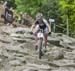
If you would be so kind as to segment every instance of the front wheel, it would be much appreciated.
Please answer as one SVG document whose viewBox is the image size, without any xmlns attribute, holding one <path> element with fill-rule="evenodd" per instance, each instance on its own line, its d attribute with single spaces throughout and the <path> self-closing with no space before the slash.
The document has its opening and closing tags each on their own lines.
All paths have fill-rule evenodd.
<svg viewBox="0 0 75 71">
<path fill-rule="evenodd" d="M 39 39 L 38 41 L 38 45 L 39 53 L 39 59 L 41 59 L 42 55 L 42 43 L 43 39 Z"/>
</svg>

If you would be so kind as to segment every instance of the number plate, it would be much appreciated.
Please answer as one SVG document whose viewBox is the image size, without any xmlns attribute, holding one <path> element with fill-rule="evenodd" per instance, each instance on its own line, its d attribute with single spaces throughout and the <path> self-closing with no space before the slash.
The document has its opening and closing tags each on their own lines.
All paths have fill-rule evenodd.
<svg viewBox="0 0 75 71">
<path fill-rule="evenodd" d="M 38 33 L 37 36 L 39 38 L 43 38 L 43 33 Z"/>
</svg>

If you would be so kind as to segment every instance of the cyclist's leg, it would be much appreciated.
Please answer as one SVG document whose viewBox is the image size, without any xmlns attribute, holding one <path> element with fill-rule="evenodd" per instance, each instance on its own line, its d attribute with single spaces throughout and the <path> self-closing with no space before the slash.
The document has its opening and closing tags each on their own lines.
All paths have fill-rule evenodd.
<svg viewBox="0 0 75 71">
<path fill-rule="evenodd" d="M 33 31 L 33 33 L 35 36 L 35 45 L 36 49 L 35 47 L 36 51 L 38 48 L 37 42 L 38 40 L 37 34 L 39 29 L 39 25 L 36 25 Z"/>
<path fill-rule="evenodd" d="M 39 29 L 39 25 L 36 25 L 33 31 L 33 34 L 35 35 L 35 39 L 37 42 L 38 37 L 37 39 L 37 34 Z"/>
<path fill-rule="evenodd" d="M 48 38 L 48 29 L 46 27 L 44 30 L 44 41 L 45 51 L 46 49 Z"/>
<path fill-rule="evenodd" d="M 47 44 L 47 40 L 48 34 L 45 33 L 44 35 L 45 41 L 45 47 Z"/>
</svg>

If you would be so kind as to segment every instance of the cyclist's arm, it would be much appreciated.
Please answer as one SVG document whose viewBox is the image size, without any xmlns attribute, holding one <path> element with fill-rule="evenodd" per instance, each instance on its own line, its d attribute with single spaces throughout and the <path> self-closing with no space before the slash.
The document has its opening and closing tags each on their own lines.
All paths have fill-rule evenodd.
<svg viewBox="0 0 75 71">
<path fill-rule="evenodd" d="M 31 28 L 32 33 L 34 28 L 35 28 L 37 20 L 36 19 L 31 27 Z"/>
<path fill-rule="evenodd" d="M 51 31 L 51 27 L 48 23 L 47 26 L 50 33 Z"/>
<path fill-rule="evenodd" d="M 43 21 L 44 21 L 49 31 L 50 33 L 51 31 L 51 27 L 49 23 L 44 19 Z"/>
<path fill-rule="evenodd" d="M 35 28 L 35 23 L 33 23 L 33 25 L 31 26 L 31 30 L 33 33 L 33 29 Z"/>
</svg>

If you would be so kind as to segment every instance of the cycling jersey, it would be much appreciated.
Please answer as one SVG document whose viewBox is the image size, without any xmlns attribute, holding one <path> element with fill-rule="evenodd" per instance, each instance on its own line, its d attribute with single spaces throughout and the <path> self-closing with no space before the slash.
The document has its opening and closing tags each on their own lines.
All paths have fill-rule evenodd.
<svg viewBox="0 0 75 71">
<path fill-rule="evenodd" d="M 40 24 L 38 20 L 37 22 L 36 20 L 35 25 L 39 25 L 40 30 L 41 29 L 45 29 L 47 26 L 48 23 L 44 18 Z"/>
</svg>

